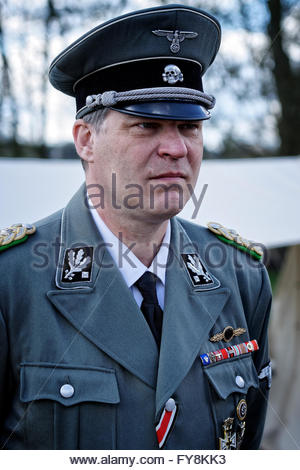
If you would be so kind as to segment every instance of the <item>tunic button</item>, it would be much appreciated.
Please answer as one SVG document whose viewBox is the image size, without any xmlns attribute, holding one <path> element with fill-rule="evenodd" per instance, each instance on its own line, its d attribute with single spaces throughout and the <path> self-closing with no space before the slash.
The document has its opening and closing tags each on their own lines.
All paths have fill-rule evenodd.
<svg viewBox="0 0 300 470">
<path fill-rule="evenodd" d="M 71 398 L 74 394 L 74 387 L 72 385 L 68 384 L 63 384 L 60 389 L 60 393 L 63 398 Z"/>
<path fill-rule="evenodd" d="M 245 386 L 245 382 L 243 378 L 242 377 L 238 375 L 235 380 L 236 384 L 239 388 L 243 388 Z"/>
<path fill-rule="evenodd" d="M 169 412 L 172 412 L 174 409 L 176 405 L 175 404 L 175 400 L 172 398 L 170 398 L 170 400 L 169 398 L 165 404 L 165 410 Z"/>
</svg>

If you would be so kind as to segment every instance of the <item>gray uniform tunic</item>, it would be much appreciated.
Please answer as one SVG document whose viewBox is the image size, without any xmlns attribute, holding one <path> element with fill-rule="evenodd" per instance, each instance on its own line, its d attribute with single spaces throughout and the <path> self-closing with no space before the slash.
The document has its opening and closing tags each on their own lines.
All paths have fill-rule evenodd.
<svg viewBox="0 0 300 470">
<path fill-rule="evenodd" d="M 164 445 L 164 449 L 214 449 L 220 446 L 219 438 L 224 438 L 224 420 L 232 417 L 232 426 L 228 442 L 235 436 L 242 448 L 256 449 L 259 445 L 265 418 L 268 388 L 267 379 L 258 380 L 260 372 L 268 362 L 267 325 L 270 306 L 270 286 L 264 266 L 246 254 L 221 242 L 207 229 L 176 218 L 172 218 L 172 235 L 167 270 L 162 338 L 160 355 L 150 330 L 122 276 L 99 238 L 99 233 L 84 202 L 85 187 L 83 186 L 63 210 L 37 223 L 37 232 L 25 242 L 1 253 L 0 280 L 0 446 L 6 449 L 159 449 L 155 429 L 168 398 L 173 398 L 177 407 L 176 417 Z M 77 254 L 80 247 L 88 247 L 92 257 L 90 271 L 81 278 L 66 279 L 65 251 L 73 248 Z M 258 342 L 259 350 L 205 365 L 199 355 L 254 339 Z M 210 278 L 209 282 L 194 283 L 183 255 L 197 253 Z M 211 342 L 210 338 L 227 326 L 246 329 L 245 333 L 233 337 L 230 342 Z M 237 407 L 241 399 L 246 399 L 248 408 L 242 442 Z"/>
</svg>

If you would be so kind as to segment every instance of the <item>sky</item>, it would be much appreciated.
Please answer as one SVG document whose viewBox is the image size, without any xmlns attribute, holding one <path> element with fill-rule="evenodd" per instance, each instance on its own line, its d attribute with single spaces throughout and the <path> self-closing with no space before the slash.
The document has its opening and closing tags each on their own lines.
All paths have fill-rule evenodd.
<svg viewBox="0 0 300 470">
<path fill-rule="evenodd" d="M 13 15 L 9 21 L 9 33 L 10 41 L 8 45 L 13 64 L 14 88 L 18 94 L 22 95 L 23 108 L 20 122 L 19 135 L 25 140 L 35 140 L 40 134 L 40 119 L 30 120 L 29 111 L 34 113 L 38 107 L 41 98 L 35 85 L 40 78 L 38 73 L 41 65 L 41 37 L 38 24 L 30 22 L 25 30 L 20 18 Z M 252 141 L 256 137 L 253 133 L 253 125 L 259 120 L 260 124 L 264 129 L 264 142 L 270 146 L 279 144 L 274 131 L 275 125 L 275 120 L 274 116 L 279 110 L 276 100 L 267 103 L 263 100 L 249 101 L 244 101 L 242 106 L 234 97 L 238 92 L 237 84 L 231 82 L 217 92 L 217 104 L 211 122 L 206 124 L 204 132 L 206 141 L 210 150 L 217 151 L 221 144 L 223 135 L 233 130 L 237 137 L 242 140 L 252 134 Z M 232 60 L 244 64 L 243 71 L 245 80 L 250 80 L 253 85 L 253 94 L 257 83 L 257 75 L 259 71 L 250 66 L 250 51 L 249 44 L 262 48 L 266 40 L 265 36 L 258 31 L 250 34 L 237 26 L 224 25 L 221 48 L 216 60 L 216 66 L 219 60 L 228 61 Z M 73 141 L 71 131 L 75 113 L 74 99 L 55 90 L 48 82 L 47 87 L 48 117 L 47 121 L 46 138 L 48 144 L 54 144 Z M 77 24 L 63 39 L 56 34 L 51 41 L 49 63 L 61 50 L 91 27 L 95 26 L 99 22 L 96 18 L 88 27 L 81 28 Z M 160 1 L 152 0 L 131 0 L 123 12 L 160 5 Z M 216 77 L 209 70 L 205 76 L 205 89 L 208 93 L 215 94 Z M 230 14 L 235 22 L 234 13 L 237 9 L 237 0 L 222 0 L 222 9 Z M 25 86 L 26 78 L 22 73 L 24 60 L 29 61 L 33 71 L 33 80 Z M 296 46 L 292 49 L 296 59 L 300 52 L 300 48 Z M 203 4 L 213 4 L 216 0 L 203 0 Z M 195 2 L 181 0 L 182 3 L 191 5 Z M 32 0 L 32 4 L 41 5 L 37 0 Z M 293 27 L 292 21 L 287 25 Z M 13 0 L 18 4 L 20 0 Z"/>
<path fill-rule="evenodd" d="M 265 111 L 264 103 L 257 103 L 254 111 L 253 104 L 249 105 L 245 104 L 241 109 L 232 98 L 232 91 L 229 86 L 226 90 L 222 90 L 222 96 L 217 96 L 217 105 L 215 113 L 222 111 L 223 119 L 217 126 L 214 126 L 214 120 L 206 124 L 204 130 L 206 142 L 211 151 L 217 151 L 221 145 L 223 133 L 229 132 L 233 125 L 238 138 L 242 139 L 251 132 L 251 119 L 255 119 L 260 112 L 261 119 L 265 119 L 265 142 L 270 145 L 277 144 L 273 129 L 274 127 L 274 121 L 263 116 Z M 49 119 L 49 124 L 47 130 L 47 139 L 49 143 L 55 143 L 56 139 L 65 140 L 71 135 L 69 130 L 72 124 L 74 114 L 74 106 L 72 98 L 60 96 L 55 90 L 49 89 L 51 113 L 55 113 L 55 109 L 60 108 L 60 118 L 56 123 Z M 223 31 L 223 37 L 220 51 L 225 58 L 231 56 L 233 50 L 237 61 L 242 62 L 246 62 L 249 57 L 249 51 L 247 48 L 247 40 L 245 31 L 239 29 L 233 30 L 227 29 Z M 146 8 L 153 6 L 160 5 L 160 1 L 148 0 L 133 0 L 125 10 L 125 12 L 135 9 Z M 251 34 L 251 42 L 264 43 L 265 37 L 260 33 Z M 236 0 L 225 0 L 222 5 L 225 9 L 229 9 L 234 6 Z M 214 90 L 209 88 L 209 78 L 210 72 L 208 71 L 206 76 L 204 82 L 208 82 L 206 91 L 214 95 Z M 252 75 L 254 80 L 255 70 L 247 69 L 245 73 Z M 62 126 L 61 121 L 69 124 Z M 238 125 L 233 123 L 238 120 Z M 63 107 L 61 104 L 63 100 Z"/>
</svg>

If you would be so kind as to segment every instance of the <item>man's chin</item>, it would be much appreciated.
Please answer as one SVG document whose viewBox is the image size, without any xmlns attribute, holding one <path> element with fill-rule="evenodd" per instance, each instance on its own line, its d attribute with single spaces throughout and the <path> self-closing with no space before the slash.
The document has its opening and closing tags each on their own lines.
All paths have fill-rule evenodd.
<svg viewBox="0 0 300 470">
<path fill-rule="evenodd" d="M 179 213 L 180 213 L 183 207 L 178 205 L 171 206 L 167 208 L 163 207 L 158 207 L 150 209 L 147 212 L 149 216 L 149 220 L 158 221 L 162 221 L 167 220 L 175 216 Z"/>
<path fill-rule="evenodd" d="M 176 193 L 174 194 L 170 194 L 166 198 L 164 194 L 162 198 L 155 198 L 152 202 L 150 199 L 150 207 L 148 207 L 149 214 L 150 214 L 154 217 L 170 218 L 178 214 L 183 208 L 187 202 L 187 198 L 182 195 Z"/>
</svg>

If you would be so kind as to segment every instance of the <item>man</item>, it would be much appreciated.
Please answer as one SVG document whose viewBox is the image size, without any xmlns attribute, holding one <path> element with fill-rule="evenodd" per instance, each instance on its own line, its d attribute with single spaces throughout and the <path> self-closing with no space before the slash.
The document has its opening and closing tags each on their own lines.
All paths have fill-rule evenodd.
<svg viewBox="0 0 300 470">
<path fill-rule="evenodd" d="M 193 192 L 202 159 L 202 121 L 209 118 L 215 99 L 202 91 L 202 76 L 214 59 L 220 45 L 220 25 L 211 15 L 192 7 L 170 5 L 131 13 L 96 27 L 61 53 L 50 66 L 50 80 L 56 88 L 77 98 L 77 118 L 73 130 L 75 144 L 85 169 L 86 183 L 64 209 L 37 223 L 35 227 L 15 226 L 1 233 L 0 320 L 0 341 L 1 447 L 7 449 L 211 449 L 258 448 L 262 435 L 270 377 L 267 337 L 267 326 L 270 303 L 270 290 L 265 269 L 259 259 L 259 250 L 233 231 L 215 223 L 210 223 L 210 230 L 181 220 L 175 217 Z"/>
</svg>

